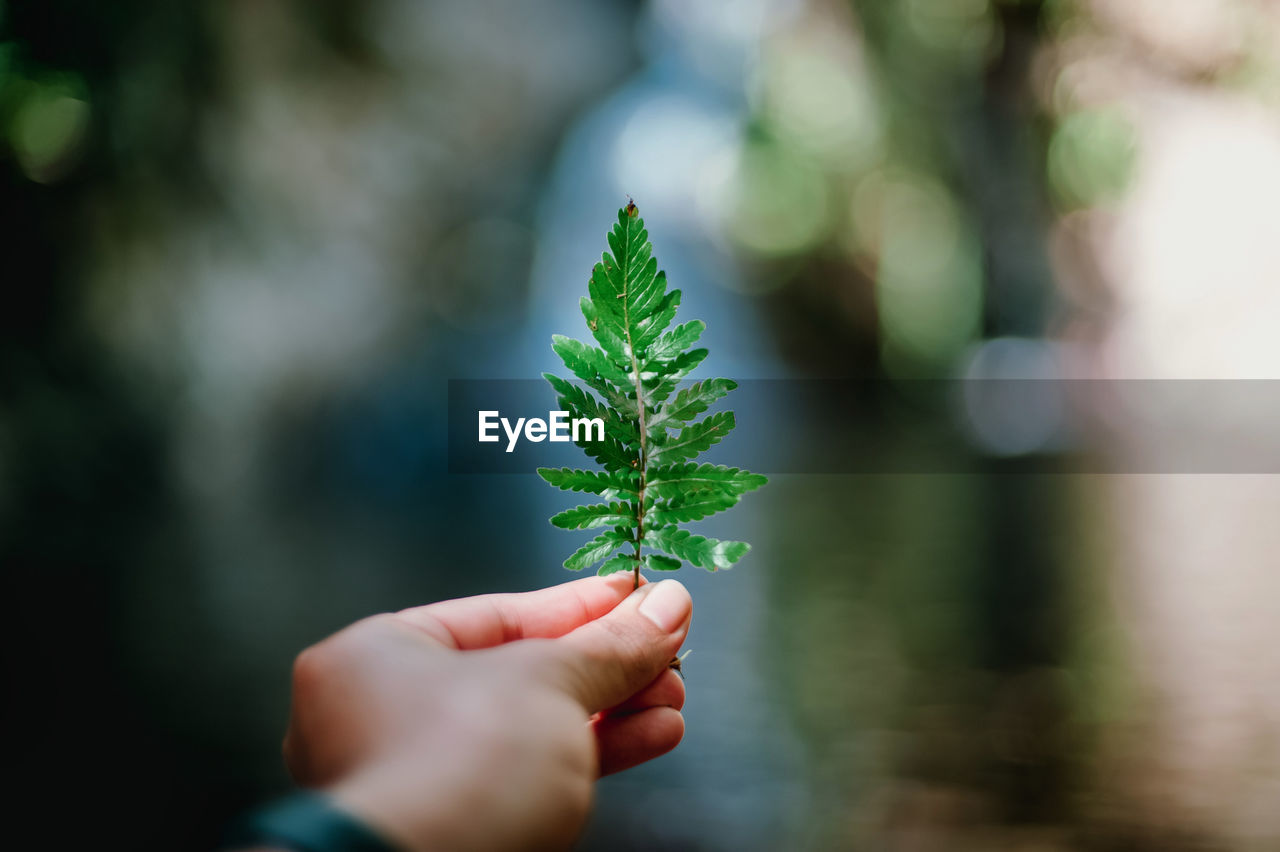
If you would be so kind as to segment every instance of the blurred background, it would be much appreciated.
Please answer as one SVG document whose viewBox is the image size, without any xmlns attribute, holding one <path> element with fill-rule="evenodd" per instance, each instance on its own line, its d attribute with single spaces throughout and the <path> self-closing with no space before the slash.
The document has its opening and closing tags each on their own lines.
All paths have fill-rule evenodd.
<svg viewBox="0 0 1280 852">
<path fill-rule="evenodd" d="M 114 1 L 0 2 L 0 556 L 5 582 L 8 772 L 30 798 L 64 808 L 47 845 L 209 849 L 236 811 L 288 789 L 279 755 L 292 657 L 301 648 L 362 615 L 458 595 L 535 588 L 569 578 L 558 565 L 577 540 L 545 523 L 566 501 L 534 477 L 448 474 L 443 427 L 449 378 L 529 378 L 554 367 L 551 333 L 585 334 L 576 304 L 616 209 L 634 196 L 688 318 L 708 321 L 706 374 L 748 379 L 871 376 L 889 397 L 923 377 L 1280 380 L 1280 5 L 1272 0 L 632 0 Z M 1280 848 L 1280 489 L 1273 475 L 1049 474 L 1024 462 L 1057 453 L 1050 429 L 972 422 L 970 442 L 933 442 L 880 416 L 876 397 L 830 406 L 920 474 L 781 475 L 708 531 L 752 540 L 754 552 L 731 574 L 680 573 L 696 598 L 685 741 L 673 754 L 604 783 L 582 849 L 1259 850 Z M 1239 439 L 1240 421 L 1186 404 L 1159 417 L 1221 443 Z M 1126 424 L 1121 443 L 1143 447 L 1142 424 Z"/>
</svg>

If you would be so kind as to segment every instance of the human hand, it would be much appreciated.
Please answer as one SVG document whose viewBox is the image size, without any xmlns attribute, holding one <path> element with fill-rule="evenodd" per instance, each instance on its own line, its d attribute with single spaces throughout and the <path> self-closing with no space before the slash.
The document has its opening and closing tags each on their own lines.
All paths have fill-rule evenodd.
<svg viewBox="0 0 1280 852">
<path fill-rule="evenodd" d="M 666 667 L 688 633 L 692 602 L 685 588 L 673 579 L 632 590 L 631 574 L 583 579 L 536 592 L 463 598 L 364 619 L 303 652 L 295 663 L 291 717 L 284 745 L 286 764 L 300 785 L 325 789 L 338 804 L 405 849 L 560 849 L 572 843 L 586 818 L 596 778 L 643 762 L 675 748 L 683 734 L 684 682 Z"/>
</svg>

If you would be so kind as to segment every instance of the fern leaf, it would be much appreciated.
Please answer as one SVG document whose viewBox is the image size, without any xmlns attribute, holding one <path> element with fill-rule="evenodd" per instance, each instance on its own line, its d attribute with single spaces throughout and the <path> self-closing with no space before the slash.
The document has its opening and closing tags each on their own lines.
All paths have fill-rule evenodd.
<svg viewBox="0 0 1280 852">
<path fill-rule="evenodd" d="M 610 471 L 590 471 L 566 468 L 537 468 L 537 474 L 552 485 L 563 490 L 592 493 L 608 497 L 612 493 L 622 493 L 638 496 L 637 486 L 624 475 Z"/>
<path fill-rule="evenodd" d="M 583 448 L 587 455 L 608 469 L 616 470 L 639 469 L 639 461 L 636 453 L 630 450 L 617 439 L 606 434 L 604 441 L 587 442 Z"/>
<path fill-rule="evenodd" d="M 671 421 L 688 421 L 707 410 L 712 403 L 737 387 L 737 383 L 727 379 L 712 379 L 693 383 L 688 387 L 680 390 L 672 400 L 662 405 L 658 410 L 654 419 L 649 422 L 650 428 Z"/>
<path fill-rule="evenodd" d="M 681 299 L 681 290 L 672 290 L 664 295 L 655 308 L 649 305 L 640 308 L 645 317 L 637 322 L 631 345 L 636 349 L 643 350 L 650 346 L 666 329 L 674 318 Z M 663 287 L 665 287 L 665 275 L 659 275 Z"/>
<path fill-rule="evenodd" d="M 648 470 L 648 490 L 654 497 L 671 499 L 699 489 L 721 489 L 740 494 L 756 489 L 767 483 L 767 478 L 762 475 L 721 465 L 688 463 L 661 466 Z"/>
<path fill-rule="evenodd" d="M 682 565 L 681 560 L 659 554 L 648 554 L 643 557 L 643 562 L 646 567 L 652 570 L 667 571 L 678 570 Z"/>
<path fill-rule="evenodd" d="M 544 377 L 556 391 L 559 404 L 575 418 L 599 418 L 604 421 L 606 434 L 611 435 L 628 448 L 638 447 L 639 439 L 635 424 L 621 416 L 616 410 L 603 404 L 584 389 L 570 382 L 552 374 L 544 373 Z M 628 409 L 634 412 L 634 405 Z"/>
<path fill-rule="evenodd" d="M 688 351 L 681 354 L 671 361 L 662 366 L 658 380 L 649 383 L 648 396 L 651 401 L 660 402 L 666 400 L 676 388 L 681 380 L 699 364 L 708 355 L 708 350 L 703 348 Z"/>
<path fill-rule="evenodd" d="M 635 510 L 625 504 L 615 502 L 606 504 L 594 504 L 576 507 L 557 514 L 550 519 L 551 524 L 562 529 L 587 529 L 626 524 L 635 518 Z"/>
<path fill-rule="evenodd" d="M 606 576 L 618 572 L 635 570 L 637 562 L 636 557 L 630 554 L 620 554 L 609 559 L 602 564 L 596 573 L 601 576 Z"/>
<path fill-rule="evenodd" d="M 611 390 L 606 383 L 607 382 L 619 387 L 630 387 L 630 379 L 626 373 L 610 361 L 603 350 L 585 344 L 578 340 L 560 335 L 553 335 L 553 350 L 560 356 L 566 367 L 590 386 L 608 396 Z"/>
<path fill-rule="evenodd" d="M 693 534 L 675 527 L 665 527 L 646 532 L 644 541 L 657 549 L 695 565 L 712 571 L 729 568 L 750 550 L 750 545 L 744 542 L 732 541 L 722 541 Z"/>
<path fill-rule="evenodd" d="M 694 423 L 687 425 L 678 433 L 665 439 L 649 457 L 649 461 L 667 463 L 692 458 L 721 440 L 736 426 L 733 412 L 719 412 Z"/>
<path fill-rule="evenodd" d="M 574 507 L 551 517 L 553 525 L 570 530 L 610 527 L 570 556 L 564 566 L 578 571 L 602 561 L 599 574 L 634 571 L 637 585 L 641 566 L 657 571 L 677 570 L 685 562 L 714 571 L 732 566 L 750 549 L 746 542 L 716 541 L 679 528 L 679 524 L 696 521 L 736 505 L 744 494 L 765 484 L 766 478 L 741 469 L 688 461 L 721 440 L 735 425 L 733 412 L 713 413 L 694 421 L 737 385 L 728 379 L 700 380 L 676 392 L 681 382 L 708 356 L 706 348 L 692 348 L 706 327 L 699 319 L 671 327 L 682 298 L 679 289 L 668 289 L 666 274 L 658 268 L 644 223 L 633 203 L 625 206 L 607 235 L 608 249 L 591 271 L 587 297 L 581 300 L 582 314 L 598 347 L 559 335 L 552 336 L 552 348 L 583 386 L 551 374 L 543 374 L 557 393 L 560 405 L 575 417 L 600 418 L 605 422 L 604 440 L 579 440 L 579 445 L 604 468 L 599 471 L 540 468 L 539 475 L 560 489 L 600 495 L 606 502 Z M 635 552 L 616 553 L 629 544 Z"/>
<path fill-rule="evenodd" d="M 656 502 L 646 513 L 645 519 L 653 528 L 699 520 L 732 507 L 740 500 L 742 494 L 705 490 L 693 492 L 667 501 Z"/>
<path fill-rule="evenodd" d="M 607 322 L 602 322 L 595 304 L 590 298 L 584 297 L 580 303 L 582 312 L 593 335 L 605 353 L 623 371 L 630 358 L 630 351 L 628 346 L 615 328 Z"/>
<path fill-rule="evenodd" d="M 659 339 L 649 348 L 646 354 L 646 361 L 661 361 L 673 358 L 677 356 L 697 341 L 705 327 L 705 323 L 698 321 L 692 321 L 681 325 L 661 335 Z"/>
<path fill-rule="evenodd" d="M 598 536 L 580 548 L 564 561 L 564 566 L 570 570 L 581 570 L 591 566 L 610 555 L 620 547 L 627 543 L 627 539 L 615 530 L 610 530 Z"/>
</svg>

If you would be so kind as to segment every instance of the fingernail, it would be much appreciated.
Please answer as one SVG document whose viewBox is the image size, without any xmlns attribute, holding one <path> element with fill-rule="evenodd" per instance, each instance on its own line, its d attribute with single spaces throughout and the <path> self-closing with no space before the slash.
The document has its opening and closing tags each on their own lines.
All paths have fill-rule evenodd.
<svg viewBox="0 0 1280 852">
<path fill-rule="evenodd" d="M 691 598 L 683 585 L 674 580 L 664 580 L 653 585 L 640 604 L 638 611 L 665 632 L 669 633 L 677 629 L 685 620 L 691 608 Z"/>
</svg>

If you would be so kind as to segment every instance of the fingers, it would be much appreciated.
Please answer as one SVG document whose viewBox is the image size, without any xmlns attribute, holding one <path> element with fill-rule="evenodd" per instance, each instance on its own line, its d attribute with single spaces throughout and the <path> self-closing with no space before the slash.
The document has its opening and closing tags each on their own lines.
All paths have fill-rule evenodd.
<svg viewBox="0 0 1280 852">
<path fill-rule="evenodd" d="M 556 638 L 608 613 L 633 591 L 632 574 L 615 574 L 605 578 L 590 577 L 527 593 L 485 595 L 445 601 L 401 611 L 394 616 L 423 630 L 448 647 L 464 650 L 487 648 L 526 638 Z"/>
<path fill-rule="evenodd" d="M 677 581 L 665 580 L 640 588 L 602 617 L 587 623 L 558 639 L 551 647 L 555 672 L 562 680 L 563 686 L 590 714 L 619 705 L 654 681 L 664 670 L 687 634 L 693 603 L 686 589 Z"/>
<path fill-rule="evenodd" d="M 664 754 L 676 747 L 684 735 L 684 721 L 681 713 L 672 707 L 658 706 L 629 715 L 603 717 L 592 724 L 597 740 L 600 775 L 606 775 L 626 769 Z"/>
<path fill-rule="evenodd" d="M 618 705 L 604 712 L 609 715 L 617 716 L 630 714 L 660 706 L 667 706 L 679 711 L 683 708 L 686 695 L 684 682 L 675 672 L 668 668 L 661 673 L 654 681 Z"/>
</svg>

